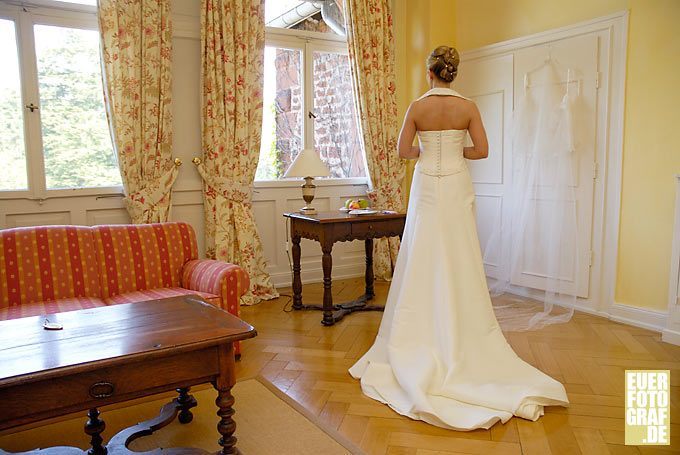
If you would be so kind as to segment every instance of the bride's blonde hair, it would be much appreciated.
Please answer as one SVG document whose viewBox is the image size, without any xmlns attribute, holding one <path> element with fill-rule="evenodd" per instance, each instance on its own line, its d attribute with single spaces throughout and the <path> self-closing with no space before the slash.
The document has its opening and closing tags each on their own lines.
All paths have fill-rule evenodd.
<svg viewBox="0 0 680 455">
<path fill-rule="evenodd" d="M 447 46 L 440 46 L 435 48 L 428 57 L 426 63 L 428 70 L 432 71 L 435 76 L 444 81 L 449 83 L 453 81 L 457 75 L 460 58 L 458 52 L 455 48 Z"/>
</svg>

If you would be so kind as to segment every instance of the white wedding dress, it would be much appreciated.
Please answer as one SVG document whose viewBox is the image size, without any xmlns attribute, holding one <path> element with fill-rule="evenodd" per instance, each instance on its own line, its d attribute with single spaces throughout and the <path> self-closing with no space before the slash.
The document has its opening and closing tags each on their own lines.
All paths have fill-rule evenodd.
<svg viewBox="0 0 680 455">
<path fill-rule="evenodd" d="M 494 314 L 485 276 L 476 226 L 474 190 L 463 152 L 467 129 L 466 130 L 419 131 L 420 155 L 414 172 L 404 233 L 379 332 L 372 347 L 349 371 L 354 378 L 360 378 L 364 394 L 389 406 L 400 414 L 446 428 L 465 431 L 480 428 L 488 429 L 498 421 L 505 423 L 514 415 L 534 421 L 543 415 L 545 405 L 569 405 L 564 385 L 519 358 L 506 340 Z M 445 95 L 463 97 L 452 89 L 434 88 L 422 96 Z"/>
</svg>

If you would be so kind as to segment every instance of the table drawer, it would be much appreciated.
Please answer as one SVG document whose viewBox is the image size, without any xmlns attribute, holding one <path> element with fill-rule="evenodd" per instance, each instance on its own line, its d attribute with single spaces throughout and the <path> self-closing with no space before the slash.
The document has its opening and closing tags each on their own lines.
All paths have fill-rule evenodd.
<svg viewBox="0 0 680 455">
<path fill-rule="evenodd" d="M 0 415 L 0 429 L 40 420 L 54 416 L 127 400 L 168 390 L 179 386 L 199 383 L 218 375 L 218 356 L 217 347 L 210 347 L 198 351 L 182 353 L 162 358 L 138 360 L 133 362 L 104 367 L 100 369 L 0 389 L 0 401 L 2 408 Z"/>
<path fill-rule="evenodd" d="M 362 239 L 378 237 L 382 237 L 381 233 L 382 229 L 381 223 L 367 221 L 365 222 L 356 222 L 351 224 L 352 234 L 352 238 Z"/>
</svg>

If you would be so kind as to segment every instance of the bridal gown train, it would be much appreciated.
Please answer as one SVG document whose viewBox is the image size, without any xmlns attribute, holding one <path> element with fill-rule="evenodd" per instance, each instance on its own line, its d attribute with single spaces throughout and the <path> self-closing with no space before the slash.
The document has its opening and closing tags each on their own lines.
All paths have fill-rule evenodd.
<svg viewBox="0 0 680 455">
<path fill-rule="evenodd" d="M 467 130 L 418 131 L 420 154 L 413 177 L 404 234 L 378 334 L 372 347 L 348 370 L 354 378 L 361 378 L 361 387 L 364 394 L 389 406 L 400 414 L 446 428 L 465 431 L 480 428 L 488 429 L 498 421 L 505 423 L 514 415 L 534 421 L 544 414 L 544 405 L 569 405 L 566 391 L 561 383 L 522 360 L 507 342 L 494 314 L 485 276 L 475 220 L 475 194 L 463 152 Z M 422 96 L 443 95 L 463 97 L 452 89 L 434 88 Z"/>
</svg>

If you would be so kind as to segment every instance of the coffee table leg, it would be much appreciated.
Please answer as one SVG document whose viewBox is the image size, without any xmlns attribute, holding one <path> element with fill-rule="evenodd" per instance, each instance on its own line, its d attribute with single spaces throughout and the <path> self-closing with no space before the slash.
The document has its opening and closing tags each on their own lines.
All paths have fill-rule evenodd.
<svg viewBox="0 0 680 455">
<path fill-rule="evenodd" d="M 332 284 L 332 250 L 333 244 L 329 242 L 328 243 L 324 242 L 322 245 L 322 253 L 323 283 L 324 287 L 323 300 L 323 315 L 322 324 L 328 326 L 333 325 L 335 321 L 333 315 Z"/>
<path fill-rule="evenodd" d="M 297 310 L 302 309 L 302 294 L 301 271 L 300 260 L 301 262 L 301 249 L 300 247 L 301 237 L 297 236 L 292 237 L 293 281 L 292 285 L 293 291 L 293 308 Z"/>
<path fill-rule="evenodd" d="M 373 238 L 365 239 L 366 272 L 365 270 L 365 294 L 366 300 L 371 300 L 374 296 L 374 289 L 373 285 L 374 281 L 373 262 Z"/>
<path fill-rule="evenodd" d="M 84 428 L 85 433 L 91 436 L 91 448 L 87 451 L 88 455 L 103 455 L 107 453 L 107 449 L 102 444 L 103 440 L 101 434 L 105 429 L 106 426 L 104 421 L 99 418 L 99 411 L 95 408 L 91 408 L 88 413 L 88 420 Z"/>
<path fill-rule="evenodd" d="M 193 419 L 193 413 L 189 410 L 193 407 L 197 406 L 197 401 L 193 396 L 189 394 L 189 387 L 184 388 L 180 388 L 176 389 L 179 394 L 177 401 L 180 406 L 180 411 L 178 417 L 179 422 L 183 424 L 190 423 Z"/>
</svg>

